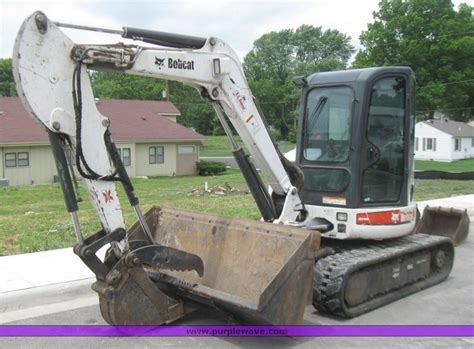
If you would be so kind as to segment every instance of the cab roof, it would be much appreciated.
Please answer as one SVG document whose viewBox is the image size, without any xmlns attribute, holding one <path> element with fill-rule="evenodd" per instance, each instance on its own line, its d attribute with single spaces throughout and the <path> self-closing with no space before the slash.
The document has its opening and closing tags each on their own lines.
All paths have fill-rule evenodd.
<svg viewBox="0 0 474 349">
<path fill-rule="evenodd" d="M 413 72 L 411 68 L 406 66 L 391 66 L 389 67 L 380 67 L 356 69 L 352 69 L 340 71 L 323 72 L 315 73 L 311 75 L 307 78 L 309 85 L 331 84 L 338 83 L 347 83 L 359 81 L 365 81 L 369 80 L 375 76 L 386 73 L 403 73 L 411 75 Z"/>
</svg>

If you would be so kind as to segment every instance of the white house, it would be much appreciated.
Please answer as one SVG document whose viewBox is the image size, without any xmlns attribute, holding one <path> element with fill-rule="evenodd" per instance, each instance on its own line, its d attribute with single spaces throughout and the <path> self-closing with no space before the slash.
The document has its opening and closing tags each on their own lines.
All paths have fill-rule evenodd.
<svg viewBox="0 0 474 349">
<path fill-rule="evenodd" d="M 443 119 L 433 119 L 416 123 L 415 129 L 415 159 L 420 160 L 452 161 L 469 158 L 474 158 L 474 127 L 467 124 L 442 118 Z"/>
</svg>

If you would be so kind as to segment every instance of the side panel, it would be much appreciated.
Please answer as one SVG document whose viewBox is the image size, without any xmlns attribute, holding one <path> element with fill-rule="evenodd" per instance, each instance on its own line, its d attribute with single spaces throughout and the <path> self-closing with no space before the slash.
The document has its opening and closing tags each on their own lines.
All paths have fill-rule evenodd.
<svg viewBox="0 0 474 349">
<path fill-rule="evenodd" d="M 392 207 L 348 209 L 337 207 L 312 206 L 306 205 L 309 217 L 318 217 L 323 218 L 334 224 L 334 229 L 324 234 L 323 236 L 342 240 L 349 239 L 381 240 L 403 236 L 410 234 L 414 230 L 416 222 L 416 205 L 414 204 L 403 208 L 397 207 Z M 384 212 L 392 210 L 403 211 L 402 215 L 406 221 L 401 224 L 381 224 L 365 225 L 357 224 L 357 214 Z M 343 213 L 347 214 L 347 221 L 338 221 L 336 217 L 338 213 Z"/>
</svg>

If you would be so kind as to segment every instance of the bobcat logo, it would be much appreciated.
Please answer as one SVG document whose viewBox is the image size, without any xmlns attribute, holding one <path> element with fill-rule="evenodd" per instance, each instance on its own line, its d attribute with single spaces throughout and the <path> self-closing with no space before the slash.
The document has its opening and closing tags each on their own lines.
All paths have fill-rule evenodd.
<svg viewBox="0 0 474 349">
<path fill-rule="evenodd" d="M 401 216 L 400 212 L 392 212 L 391 217 L 392 222 L 393 224 L 397 224 L 400 223 L 401 217 Z"/>
<path fill-rule="evenodd" d="M 163 58 L 161 59 L 155 56 L 155 65 L 157 65 L 160 70 L 163 65 L 164 67 L 164 64 L 165 58 Z"/>
</svg>

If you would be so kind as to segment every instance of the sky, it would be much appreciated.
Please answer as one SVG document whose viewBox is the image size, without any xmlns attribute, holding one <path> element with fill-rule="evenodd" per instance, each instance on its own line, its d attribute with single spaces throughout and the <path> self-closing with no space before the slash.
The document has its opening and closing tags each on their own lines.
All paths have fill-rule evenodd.
<svg viewBox="0 0 474 349">
<path fill-rule="evenodd" d="M 303 24 L 321 26 L 325 29 L 336 29 L 350 36 L 355 49 L 361 48 L 358 38 L 361 32 L 367 29 L 367 23 L 373 21 L 372 12 L 377 10 L 379 0 L 344 0 L 256 1 L 242 0 L 238 1 L 216 0 L 179 0 L 175 1 L 155 0 L 34 0 L 0 0 L 0 58 L 11 57 L 16 34 L 23 20 L 36 10 L 41 10 L 53 21 L 114 29 L 120 29 L 125 26 L 204 37 L 213 36 L 221 38 L 234 48 L 241 59 L 252 49 L 253 42 L 265 33 L 290 28 L 295 29 Z M 64 29 L 68 36 L 77 43 L 115 43 L 124 40 L 118 36 Z M 455 0 L 454 3 L 457 7 L 461 1 Z M 465 0 L 471 4 L 474 0 Z"/>
</svg>

